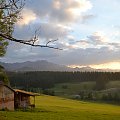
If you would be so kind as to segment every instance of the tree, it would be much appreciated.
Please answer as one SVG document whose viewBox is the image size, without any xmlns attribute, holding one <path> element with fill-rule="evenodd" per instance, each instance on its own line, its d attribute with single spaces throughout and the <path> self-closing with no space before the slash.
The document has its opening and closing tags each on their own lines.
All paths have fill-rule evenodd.
<svg viewBox="0 0 120 120">
<path fill-rule="evenodd" d="M 1 0 L 0 3 L 0 56 L 4 56 L 4 54 L 5 54 L 8 43 L 7 39 L 8 40 L 15 40 L 13 39 L 12 38 L 12 34 L 14 29 L 14 25 L 18 18 L 19 14 L 20 10 L 21 11 L 23 3 L 22 5 L 22 0 L 20 5 L 19 1 L 21 0 Z"/>
<path fill-rule="evenodd" d="M 26 40 L 14 38 L 12 34 L 14 30 L 14 26 L 16 22 L 20 19 L 21 19 L 20 17 L 20 13 L 23 7 L 24 7 L 25 1 L 26 0 L 0 0 L 0 56 L 4 56 L 4 54 L 5 54 L 8 43 L 8 41 L 12 41 L 28 45 L 38 47 L 44 47 L 56 49 L 60 49 L 59 48 L 51 46 L 50 45 L 51 42 L 54 42 L 58 40 L 58 39 L 53 40 L 49 40 L 45 45 L 38 44 L 34 44 L 36 43 L 37 40 L 38 42 L 38 37 L 39 37 L 37 32 L 39 31 L 37 30 L 36 30 L 34 35 L 32 39 Z"/>
<path fill-rule="evenodd" d="M 106 74 L 107 73 L 100 73 L 96 75 L 96 82 L 95 89 L 97 90 L 101 90 L 106 89 L 106 85 L 109 81 L 108 82 L 108 78 Z"/>
<path fill-rule="evenodd" d="M 0 65 L 0 82 L 1 80 L 4 84 L 9 85 L 9 81 L 7 76 L 5 72 L 3 67 Z"/>
</svg>

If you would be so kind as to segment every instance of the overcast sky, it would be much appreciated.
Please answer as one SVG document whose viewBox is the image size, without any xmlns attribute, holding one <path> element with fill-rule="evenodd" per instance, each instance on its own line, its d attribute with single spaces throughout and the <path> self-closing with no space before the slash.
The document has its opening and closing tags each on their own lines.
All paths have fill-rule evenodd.
<svg viewBox="0 0 120 120">
<path fill-rule="evenodd" d="M 119 14 L 120 8 L 120 0 L 26 0 L 26 3 L 21 13 L 22 19 L 17 22 L 15 27 L 14 36 L 18 38 L 25 39 L 30 39 L 34 35 L 34 31 L 38 28 L 39 40 L 36 44 L 43 44 L 47 41 L 58 38 L 59 40 L 50 46 L 54 46 L 64 49 L 62 50 L 57 50 L 37 47 L 37 48 L 24 45 L 21 45 L 17 43 L 10 43 L 6 53 L 5 57 L 1 58 L 0 57 L 1 61 L 8 62 L 17 62 L 30 61 L 43 60 L 47 60 L 54 63 L 72 66 L 72 67 L 77 66 L 89 66 L 97 68 L 107 68 L 120 69 L 120 12 Z"/>
</svg>

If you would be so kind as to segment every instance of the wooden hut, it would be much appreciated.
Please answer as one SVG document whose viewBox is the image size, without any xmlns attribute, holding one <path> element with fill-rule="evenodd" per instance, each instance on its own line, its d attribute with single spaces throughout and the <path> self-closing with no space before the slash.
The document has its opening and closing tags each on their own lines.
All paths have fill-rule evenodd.
<svg viewBox="0 0 120 120">
<path fill-rule="evenodd" d="M 28 107 L 34 108 L 35 106 L 35 96 L 39 95 L 31 92 L 28 92 L 23 90 L 15 89 L 15 90 L 10 87 L 6 85 L 1 81 L 0 82 L 0 111 L 1 109 L 12 110 L 22 108 L 30 108 Z M 32 96 L 33 100 L 31 102 L 31 98 Z"/>
<path fill-rule="evenodd" d="M 10 87 L 6 85 L 1 81 L 0 82 L 0 109 L 13 110 L 14 110 L 14 90 Z"/>
<path fill-rule="evenodd" d="M 14 101 L 15 99 L 14 104 L 15 102 L 14 106 L 15 104 L 15 109 L 24 108 L 24 109 L 27 108 L 31 107 L 35 107 L 35 98 L 36 94 L 31 92 L 28 92 L 23 90 L 15 89 L 15 97 Z M 30 97 L 34 97 L 33 98 L 32 102 L 34 103 L 31 103 L 30 98 Z"/>
</svg>

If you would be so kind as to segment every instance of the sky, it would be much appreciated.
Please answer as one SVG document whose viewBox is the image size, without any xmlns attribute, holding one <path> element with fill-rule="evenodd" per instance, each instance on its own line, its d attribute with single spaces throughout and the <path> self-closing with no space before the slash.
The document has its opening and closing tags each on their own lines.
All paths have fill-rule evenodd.
<svg viewBox="0 0 120 120">
<path fill-rule="evenodd" d="M 15 62 L 33 61 L 40 60 L 47 60 L 47 61 L 72 67 L 76 67 L 89 66 L 95 68 L 101 68 L 120 69 L 120 17 L 119 13 L 120 9 L 120 0 L 33 0 L 26 0 L 24 8 L 21 12 L 21 19 L 16 23 L 14 33 L 14 37 L 22 39 L 31 39 L 34 35 L 36 29 L 39 36 L 39 40 L 35 44 L 44 44 L 48 41 L 57 39 L 59 40 L 55 42 L 48 45 L 61 48 L 64 50 L 59 50 L 44 48 L 27 46 L 12 42 L 10 42 L 7 51 L 6 55 L 0 59 L 1 61 L 14 63 Z"/>
</svg>

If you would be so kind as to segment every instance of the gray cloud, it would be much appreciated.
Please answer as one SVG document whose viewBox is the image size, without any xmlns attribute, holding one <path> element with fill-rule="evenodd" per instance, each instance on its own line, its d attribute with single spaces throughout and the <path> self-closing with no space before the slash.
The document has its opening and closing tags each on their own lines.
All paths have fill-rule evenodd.
<svg viewBox="0 0 120 120">
<path fill-rule="evenodd" d="M 97 15 L 89 14 L 84 14 L 86 15 L 82 15 L 81 20 L 81 21 L 83 24 L 91 20 L 92 18 L 93 20 L 96 16 Z"/>
<path fill-rule="evenodd" d="M 36 12 L 36 15 L 42 19 L 43 18 L 47 18 L 51 22 L 66 23 L 73 22 L 79 18 L 80 20 L 80 17 L 85 20 L 91 18 L 91 15 L 83 15 L 83 16 L 82 18 L 82 13 L 87 11 L 87 10 L 92 8 L 92 4 L 87 0 L 83 1 L 67 0 L 35 0 L 34 2 L 31 0 L 27 0 L 26 6 L 25 7 L 34 11 L 35 14 Z M 78 13 L 77 15 L 75 14 Z M 74 11 L 75 10 L 77 11 Z"/>
<path fill-rule="evenodd" d="M 52 49 L 43 48 L 37 47 L 33 47 L 20 44 L 12 42 L 11 42 L 7 50 L 7 52 L 5 56 L 6 57 L 4 57 L 0 60 L 7 62 L 19 62 L 28 61 L 32 61 L 46 59 L 54 57 L 54 58 L 58 56 L 58 52 L 57 54 L 56 50 Z"/>
<path fill-rule="evenodd" d="M 120 61 L 120 49 L 114 50 L 110 49 L 109 47 L 93 48 L 87 48 L 85 49 L 81 48 L 77 49 L 73 49 L 58 51 L 51 49 L 36 48 L 32 47 L 32 48 L 27 46 L 27 47 L 23 45 L 22 48 L 20 45 L 20 48 L 14 44 L 14 47 L 13 45 L 9 46 L 6 56 L 3 60 L 7 62 L 15 62 L 28 61 L 28 60 L 32 61 L 45 59 L 49 61 L 51 61 L 55 63 L 67 65 L 73 65 L 71 64 L 81 65 L 85 65 L 100 64 L 109 62 Z M 62 44 L 58 44 L 61 45 L 62 47 Z"/>
<path fill-rule="evenodd" d="M 105 37 L 107 36 L 99 35 L 99 33 L 95 34 L 97 33 L 95 33 L 93 34 L 87 37 L 89 38 L 84 41 L 87 42 L 89 44 L 95 45 L 95 46 L 99 45 L 106 46 L 110 48 L 115 50 L 116 49 L 120 50 L 120 43 L 116 42 L 109 42 L 109 40 L 110 38 Z M 81 42 L 81 41 L 80 40 L 80 42 Z"/>
<path fill-rule="evenodd" d="M 96 32 L 92 34 L 93 35 L 88 36 L 88 42 L 92 43 L 90 44 L 99 45 L 107 43 L 106 42 L 106 40 L 107 38 L 99 33 L 100 32 Z"/>
<path fill-rule="evenodd" d="M 38 30 L 37 33 L 38 37 L 39 35 L 40 43 L 43 42 L 47 40 L 53 39 L 57 39 L 58 38 L 60 40 L 67 36 L 69 32 L 68 29 L 63 26 L 55 25 L 51 23 L 44 23 L 36 22 L 38 23 L 33 23 L 30 25 L 26 25 L 21 27 L 17 26 L 16 26 L 14 34 L 15 37 L 21 39 L 29 39 L 33 37 L 35 33 L 36 30 Z"/>
<path fill-rule="evenodd" d="M 39 60 L 44 59 L 60 64 L 64 64 L 68 65 L 74 64 L 81 65 L 100 64 L 105 62 L 118 61 L 120 60 L 120 44 L 116 43 L 108 43 L 103 41 L 104 37 L 99 36 L 101 35 L 92 34 L 91 36 L 86 39 L 85 39 L 75 42 L 74 38 L 71 37 L 73 36 L 69 36 L 70 40 L 71 43 L 69 45 L 67 44 L 68 40 L 66 40 L 66 43 L 64 40 L 57 42 L 57 46 L 61 48 L 66 48 L 62 51 L 59 51 L 53 50 L 30 47 L 23 45 L 12 43 L 10 44 L 13 44 L 9 46 L 6 56 L 7 57 L 3 59 L 5 60 L 6 59 L 12 62 L 16 62 L 17 61 L 22 62 L 20 61 L 35 60 Z M 48 39 L 46 38 L 54 36 L 57 37 L 57 35 L 59 36 L 60 31 L 65 32 L 65 30 L 61 28 L 61 30 L 58 26 L 58 30 L 55 26 L 51 27 L 53 25 L 42 24 L 47 31 L 45 34 L 43 29 L 43 33 L 41 33 L 41 38 Z M 89 45 L 87 48 L 74 48 L 70 46 L 74 46 L 74 44 L 80 44 L 86 44 L 91 45 L 91 44 L 95 45 L 95 47 L 92 48 L 91 49 Z M 30 33 L 28 32 L 27 36 L 25 31 L 27 31 L 28 30 L 22 31 L 25 29 L 23 28 L 19 28 L 18 30 L 17 28 L 17 33 L 19 33 L 19 29 L 21 30 L 20 33 L 23 32 L 22 36 L 27 38 Z M 104 47 L 96 48 L 96 44 L 97 45 L 103 45 L 107 47 Z M 66 35 L 65 33 L 63 36 L 63 40 Z M 52 31 L 54 33 L 48 34 Z M 33 27 L 34 26 L 36 28 L 34 23 Z M 35 25 L 38 26 L 38 24 Z M 32 30 L 34 30 L 33 28 Z M 52 36 L 50 35 L 52 34 Z"/>
<path fill-rule="evenodd" d="M 70 65 L 74 64 L 79 65 L 84 65 L 99 64 L 106 63 L 104 62 L 119 61 L 120 59 L 120 50 L 117 51 L 111 50 L 107 47 L 104 47 L 100 48 L 91 48 L 81 49 L 71 50 L 67 52 L 64 52 L 60 57 L 55 59 L 56 60 L 52 60 L 55 61 L 56 63 L 56 61 L 61 64 L 65 64 Z"/>
</svg>

